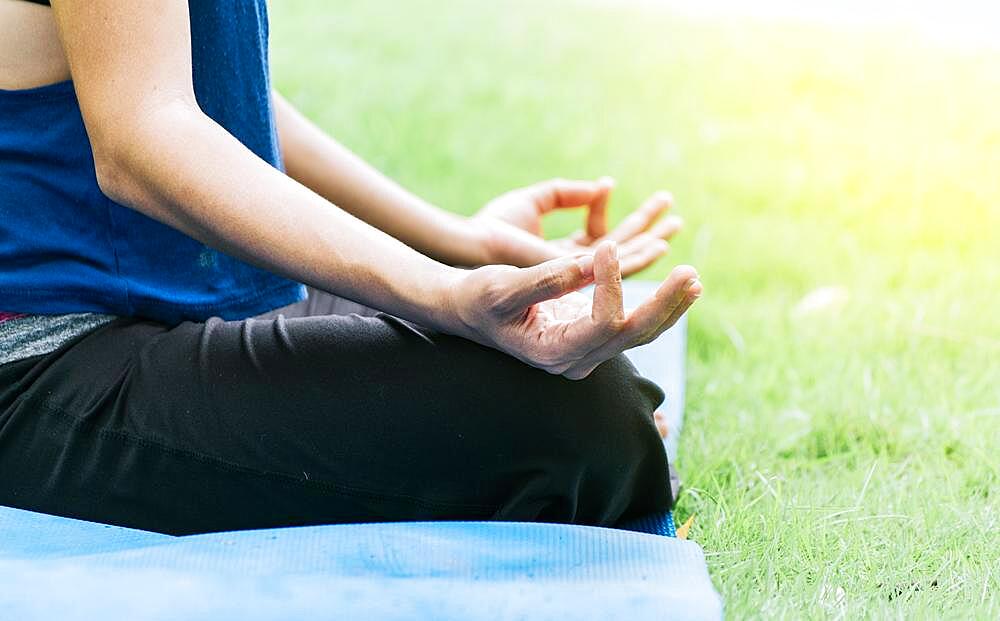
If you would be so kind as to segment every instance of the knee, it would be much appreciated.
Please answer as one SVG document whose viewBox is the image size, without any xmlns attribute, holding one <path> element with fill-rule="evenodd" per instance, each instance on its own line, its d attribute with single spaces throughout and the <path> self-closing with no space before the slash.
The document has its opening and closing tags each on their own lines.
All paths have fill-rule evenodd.
<svg viewBox="0 0 1000 621">
<path fill-rule="evenodd" d="M 622 519 L 669 508 L 669 481 L 665 452 L 653 420 L 653 413 L 663 400 L 663 393 L 656 385 L 640 376 L 622 355 L 603 364 L 584 380 L 572 381 L 558 378 L 536 393 L 546 395 L 526 419 L 539 443 L 534 457 L 543 459 L 544 467 L 539 468 L 537 460 L 517 491 L 517 498 L 529 515 L 518 519 L 610 525 Z"/>
<path fill-rule="evenodd" d="M 624 356 L 619 356 L 601 365 L 584 382 L 588 383 L 579 398 L 585 403 L 593 403 L 594 407 L 588 411 L 590 422 L 581 441 L 584 448 L 586 483 L 577 504 L 577 521 L 611 526 L 624 517 L 633 517 L 669 508 L 670 498 L 669 477 L 665 448 L 656 428 L 653 415 L 664 399 L 663 391 L 654 383 L 640 376 Z"/>
</svg>

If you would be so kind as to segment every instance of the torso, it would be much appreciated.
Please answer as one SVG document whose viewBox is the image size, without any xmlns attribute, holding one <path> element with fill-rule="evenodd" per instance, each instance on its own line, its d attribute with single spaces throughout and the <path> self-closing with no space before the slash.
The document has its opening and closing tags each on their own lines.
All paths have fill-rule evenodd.
<svg viewBox="0 0 1000 621">
<path fill-rule="evenodd" d="M 51 9 L 47 7 L 15 0 L 0 0 L 0 89 L 9 90 L 28 89 L 69 79 L 70 71 L 58 35 Z M 0 323 L 22 317 L 22 315 L 0 311 Z"/>
<path fill-rule="evenodd" d="M 70 76 L 69 67 L 59 39 L 52 10 L 47 7 L 18 0 L 0 0 L 0 89 L 9 90 L 27 89 L 68 80 Z"/>
<path fill-rule="evenodd" d="M 88 313 L 141 317 L 173 325 L 185 320 L 206 321 L 209 317 L 242 318 L 258 315 L 303 299 L 303 286 L 215 250 L 104 195 L 96 179 L 91 144 L 56 31 L 52 9 L 24 0 L 0 0 L 0 240 L 0 312 L 48 315 Z M 268 68 L 268 28 L 266 0 L 188 0 L 193 88 L 201 110 L 264 161 L 280 169 L 282 161 L 273 119 Z M 28 319 L 1 322 L 7 327 Z M 151 12 L 157 3 L 147 3 Z"/>
</svg>

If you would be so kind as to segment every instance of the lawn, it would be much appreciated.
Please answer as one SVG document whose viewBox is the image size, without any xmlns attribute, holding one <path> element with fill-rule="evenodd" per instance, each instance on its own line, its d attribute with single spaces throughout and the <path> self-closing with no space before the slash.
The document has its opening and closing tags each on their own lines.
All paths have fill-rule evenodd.
<svg viewBox="0 0 1000 621">
<path fill-rule="evenodd" d="M 619 181 L 613 205 L 618 218 L 656 188 L 670 188 L 688 225 L 668 258 L 640 278 L 662 277 L 675 262 L 698 267 L 708 291 L 691 314 L 688 411 L 679 464 L 688 485 L 676 508 L 679 520 L 696 515 L 691 537 L 702 545 L 730 618 L 1000 618 L 1000 71 L 1000 53 L 942 45 L 900 30 L 848 31 L 812 25 L 682 17 L 660 9 L 614 2 L 336 2 L 284 0 L 271 3 L 274 83 L 315 121 L 413 190 L 449 209 L 468 214 L 505 189 L 552 176 L 589 177 L 610 173 Z M 551 233 L 569 232 L 578 219 L 568 214 L 553 221 Z M 801 299 L 823 286 L 833 293 L 807 305 Z"/>
</svg>

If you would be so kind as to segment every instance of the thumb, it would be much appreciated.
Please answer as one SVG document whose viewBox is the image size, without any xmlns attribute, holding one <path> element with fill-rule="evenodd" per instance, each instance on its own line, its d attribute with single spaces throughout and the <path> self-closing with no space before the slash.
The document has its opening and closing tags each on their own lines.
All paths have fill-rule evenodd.
<svg viewBox="0 0 1000 621">
<path fill-rule="evenodd" d="M 503 311 L 520 312 L 532 305 L 543 301 L 560 297 L 568 293 L 579 290 L 592 282 L 594 277 L 593 256 L 588 254 L 577 256 L 565 257 L 545 262 L 532 267 L 521 269 L 512 274 L 511 293 L 506 296 Z"/>
</svg>

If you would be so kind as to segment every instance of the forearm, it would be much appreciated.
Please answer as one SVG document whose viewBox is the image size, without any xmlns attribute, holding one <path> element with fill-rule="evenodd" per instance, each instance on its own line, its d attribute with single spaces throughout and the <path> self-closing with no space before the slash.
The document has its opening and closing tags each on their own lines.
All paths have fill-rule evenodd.
<svg viewBox="0 0 1000 621">
<path fill-rule="evenodd" d="M 98 159 L 101 184 L 112 197 L 213 247 L 274 272 L 444 331 L 452 331 L 454 320 L 443 297 L 457 271 L 432 260 L 350 215 L 259 159 L 221 127 L 191 105 L 175 104 L 162 106 L 144 115 L 141 121 L 122 134 L 130 137 Z"/>
<path fill-rule="evenodd" d="M 382 174 L 310 122 L 277 92 L 273 92 L 276 118 L 282 151 L 288 175 L 348 212 L 425 254 L 448 264 L 472 266 L 490 262 L 478 229 L 466 219 L 429 204 Z"/>
</svg>

